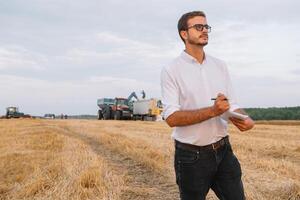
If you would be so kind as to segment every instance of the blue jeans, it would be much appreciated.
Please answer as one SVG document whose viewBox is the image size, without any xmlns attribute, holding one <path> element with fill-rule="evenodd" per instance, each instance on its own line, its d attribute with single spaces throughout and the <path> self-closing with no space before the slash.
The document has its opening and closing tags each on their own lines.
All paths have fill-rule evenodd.
<svg viewBox="0 0 300 200">
<path fill-rule="evenodd" d="M 175 160 L 174 164 L 176 176 L 176 183 L 178 184 L 180 193 L 181 200 L 204 200 L 210 188 L 212 189 L 220 200 L 245 200 L 243 185 L 241 178 L 241 169 L 240 164 L 233 152 L 230 144 L 225 144 L 225 145 L 216 150 L 199 150 L 195 151 L 182 149 L 175 146 Z"/>
</svg>

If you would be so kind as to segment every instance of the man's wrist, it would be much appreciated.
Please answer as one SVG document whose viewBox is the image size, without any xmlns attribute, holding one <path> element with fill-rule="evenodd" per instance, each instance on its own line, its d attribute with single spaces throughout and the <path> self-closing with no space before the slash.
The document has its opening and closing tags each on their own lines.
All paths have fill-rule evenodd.
<svg viewBox="0 0 300 200">
<path fill-rule="evenodd" d="M 216 117 L 217 115 L 216 110 L 215 112 L 214 106 L 210 106 L 212 107 L 209 107 L 209 111 L 210 115 L 209 113 L 210 118 Z"/>
</svg>

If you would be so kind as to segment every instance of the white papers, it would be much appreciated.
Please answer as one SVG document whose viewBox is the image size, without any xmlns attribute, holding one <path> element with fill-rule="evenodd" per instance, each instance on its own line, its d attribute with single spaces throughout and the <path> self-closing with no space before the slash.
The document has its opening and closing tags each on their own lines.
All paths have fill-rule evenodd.
<svg viewBox="0 0 300 200">
<path fill-rule="evenodd" d="M 242 114 L 232 111 L 228 110 L 230 111 L 227 111 L 220 116 L 225 120 L 228 121 L 228 118 L 232 117 L 244 120 L 250 116 Z"/>
<path fill-rule="evenodd" d="M 232 111 L 229 111 L 229 116 L 227 117 L 232 117 L 244 120 L 250 116 L 242 114 Z"/>
</svg>

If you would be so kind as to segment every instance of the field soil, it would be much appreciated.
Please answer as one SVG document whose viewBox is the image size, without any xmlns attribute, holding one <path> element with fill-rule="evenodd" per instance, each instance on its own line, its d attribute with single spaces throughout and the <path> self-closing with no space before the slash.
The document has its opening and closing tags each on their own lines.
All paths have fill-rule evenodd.
<svg viewBox="0 0 300 200">
<path fill-rule="evenodd" d="M 51 200 L 87 199 L 116 200 L 172 200 L 179 199 L 178 188 L 175 182 L 175 176 L 173 166 L 174 144 L 170 136 L 172 129 L 162 122 L 83 120 L 7 119 L 0 119 L 0 200 L 22 199 Z M 229 125 L 230 140 L 234 151 L 240 162 L 242 167 L 245 192 L 248 200 L 300 200 L 300 122 L 294 121 L 275 121 L 273 122 L 258 122 L 253 130 L 241 133 L 233 125 Z M 217 199 L 211 190 L 206 199 Z"/>
</svg>

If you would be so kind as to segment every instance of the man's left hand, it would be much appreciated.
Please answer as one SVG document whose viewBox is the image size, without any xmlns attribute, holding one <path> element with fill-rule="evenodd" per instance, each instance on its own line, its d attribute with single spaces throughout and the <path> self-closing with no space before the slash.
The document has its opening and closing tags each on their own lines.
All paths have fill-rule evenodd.
<svg viewBox="0 0 300 200">
<path fill-rule="evenodd" d="M 232 117 L 229 118 L 232 123 L 241 131 L 245 131 L 249 130 L 254 127 L 254 121 L 249 117 L 245 119 L 245 120 Z"/>
</svg>

